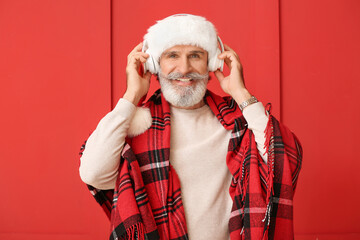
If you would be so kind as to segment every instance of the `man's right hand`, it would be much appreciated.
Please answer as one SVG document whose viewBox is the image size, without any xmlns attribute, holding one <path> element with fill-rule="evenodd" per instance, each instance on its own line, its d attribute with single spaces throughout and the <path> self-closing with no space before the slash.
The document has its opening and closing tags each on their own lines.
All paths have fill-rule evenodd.
<svg viewBox="0 0 360 240">
<path fill-rule="evenodd" d="M 149 89 L 150 85 L 150 79 L 152 74 L 149 71 L 144 74 L 140 75 L 141 63 L 145 63 L 150 54 L 142 52 L 143 43 L 141 42 L 132 50 L 128 56 L 128 60 L 126 69 L 127 85 L 127 89 L 123 97 L 125 99 L 131 102 L 135 105 L 137 105 L 141 98 L 146 95 Z"/>
</svg>

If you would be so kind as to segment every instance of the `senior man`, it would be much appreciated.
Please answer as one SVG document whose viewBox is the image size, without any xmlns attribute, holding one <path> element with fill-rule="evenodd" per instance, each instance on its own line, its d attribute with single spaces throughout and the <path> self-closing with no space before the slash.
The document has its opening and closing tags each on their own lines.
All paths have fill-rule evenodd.
<svg viewBox="0 0 360 240">
<path fill-rule="evenodd" d="M 189 239 L 194 240 L 211 239 L 293 239 L 292 200 L 301 164 L 302 148 L 295 135 L 275 119 L 271 114 L 245 87 L 239 57 L 228 45 L 221 51 L 218 46 L 222 44 L 212 23 L 199 16 L 181 14 L 165 18 L 149 28 L 143 42 L 136 46 L 128 56 L 126 91 L 113 110 L 102 119 L 83 147 L 81 154 L 80 176 L 111 219 L 111 230 L 110 239 Z M 223 90 L 229 97 L 220 97 L 207 90 L 209 71 L 213 71 Z M 144 104 L 143 100 L 149 91 L 151 74 L 157 75 L 161 88 Z M 227 77 L 221 72 L 223 60 L 231 72 Z M 142 63 L 145 67 L 145 72 L 141 71 Z"/>
</svg>

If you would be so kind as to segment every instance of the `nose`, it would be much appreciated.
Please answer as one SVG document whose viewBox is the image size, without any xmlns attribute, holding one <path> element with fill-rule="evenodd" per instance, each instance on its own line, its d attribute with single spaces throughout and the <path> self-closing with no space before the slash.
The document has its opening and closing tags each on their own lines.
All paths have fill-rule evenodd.
<svg viewBox="0 0 360 240">
<path fill-rule="evenodd" d="M 183 56 L 178 63 L 178 71 L 184 75 L 191 72 L 192 70 L 192 66 L 189 60 L 186 56 Z"/>
</svg>

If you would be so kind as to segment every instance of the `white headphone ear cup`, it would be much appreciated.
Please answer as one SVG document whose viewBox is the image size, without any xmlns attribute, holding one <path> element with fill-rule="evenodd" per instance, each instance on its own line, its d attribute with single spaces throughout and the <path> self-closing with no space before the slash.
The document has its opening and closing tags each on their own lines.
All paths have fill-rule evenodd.
<svg viewBox="0 0 360 240">
<path fill-rule="evenodd" d="M 213 57 L 209 59 L 208 68 L 209 71 L 213 72 L 214 70 L 214 65 L 215 67 L 214 62 L 214 57 Z"/>
<path fill-rule="evenodd" d="M 219 63 L 219 69 L 222 73 L 223 72 L 224 64 L 224 60 L 218 59 Z"/>
<path fill-rule="evenodd" d="M 158 74 L 160 69 L 160 67 L 158 61 L 157 62 L 154 58 L 153 61 L 154 70 L 153 74 Z"/>
<path fill-rule="evenodd" d="M 218 55 L 222 53 L 221 52 L 220 49 L 217 49 L 215 56 L 212 57 L 209 61 L 209 71 L 212 71 L 213 72 L 217 70 L 217 69 L 221 69 L 219 70 L 223 71 L 223 65 L 224 61 L 218 58 Z"/>
<path fill-rule="evenodd" d="M 152 74 L 156 74 L 157 72 L 158 66 L 157 68 L 156 63 L 157 63 L 152 56 L 148 51 L 148 44 L 147 40 L 144 40 L 143 43 L 142 52 L 148 53 L 149 55 L 149 56 L 146 62 L 143 64 L 144 68 L 144 72 L 150 71 Z"/>
<path fill-rule="evenodd" d="M 216 69 L 214 70 L 218 69 L 222 72 L 223 70 L 224 60 L 218 58 L 218 56 L 222 53 L 220 49 L 217 49 L 216 57 L 216 61 L 215 63 Z"/>
<path fill-rule="evenodd" d="M 147 60 L 144 65 L 144 70 L 149 71 L 153 74 L 157 74 L 157 68 L 158 70 L 157 63 L 151 55 L 149 53 L 149 56 Z"/>
</svg>

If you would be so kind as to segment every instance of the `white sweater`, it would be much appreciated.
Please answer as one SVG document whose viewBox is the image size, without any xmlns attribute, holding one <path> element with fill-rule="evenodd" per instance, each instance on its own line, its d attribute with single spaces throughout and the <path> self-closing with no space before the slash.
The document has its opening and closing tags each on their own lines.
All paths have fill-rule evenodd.
<svg viewBox="0 0 360 240">
<path fill-rule="evenodd" d="M 226 165 L 226 157 L 231 131 L 226 130 L 219 122 L 208 106 L 206 105 L 198 109 L 188 110 L 171 107 L 171 125 L 170 160 L 180 179 L 182 197 L 190 240 L 213 239 L 229 239 L 228 224 L 232 203 L 228 190 L 232 177 Z M 100 189 L 113 189 L 115 185 L 121 152 L 129 126 L 135 111 L 135 106 L 131 103 L 124 99 L 120 99 L 114 110 L 107 114 L 99 123 L 96 129 L 88 139 L 85 150 L 81 158 L 80 175 L 84 182 Z M 262 103 L 258 102 L 245 108 L 243 113 L 249 127 L 254 133 L 258 150 L 266 163 L 267 158 L 264 147 L 265 137 L 264 131 L 268 120 Z"/>
</svg>

